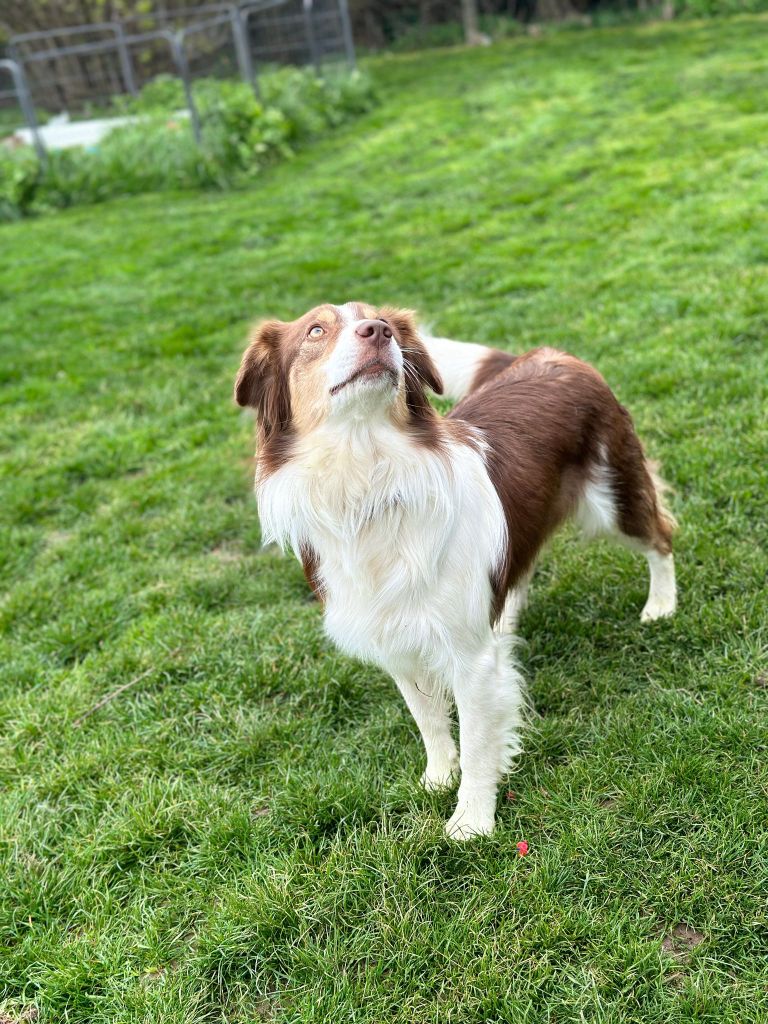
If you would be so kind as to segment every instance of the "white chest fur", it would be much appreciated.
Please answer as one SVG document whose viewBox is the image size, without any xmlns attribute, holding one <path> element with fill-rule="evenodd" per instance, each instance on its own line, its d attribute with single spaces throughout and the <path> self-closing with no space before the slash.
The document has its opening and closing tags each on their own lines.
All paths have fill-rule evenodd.
<svg viewBox="0 0 768 1024">
<path fill-rule="evenodd" d="M 481 452 L 473 446 L 449 440 L 444 452 L 437 453 L 420 445 L 386 420 L 324 425 L 298 444 L 288 463 L 256 484 L 264 539 L 273 539 L 297 552 L 309 546 L 317 556 L 325 600 L 325 623 L 328 634 L 346 652 L 378 664 L 393 674 L 414 661 L 439 672 L 459 636 L 471 649 L 473 637 L 487 634 L 491 594 L 489 577 L 504 550 L 505 526 L 500 502 L 488 476 Z"/>
</svg>

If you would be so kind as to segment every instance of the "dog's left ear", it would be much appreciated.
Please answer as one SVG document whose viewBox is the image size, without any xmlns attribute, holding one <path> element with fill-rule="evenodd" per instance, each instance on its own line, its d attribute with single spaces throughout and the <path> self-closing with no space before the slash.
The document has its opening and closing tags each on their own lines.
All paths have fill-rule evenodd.
<svg viewBox="0 0 768 1024">
<path fill-rule="evenodd" d="M 264 439 L 268 440 L 273 436 L 288 428 L 291 418 L 291 411 L 287 380 L 281 364 L 280 345 L 287 325 L 279 321 L 266 321 L 256 328 L 249 338 L 250 343 L 243 356 L 235 384 L 234 397 L 239 405 L 252 407 L 256 410 L 257 418 Z"/>
<path fill-rule="evenodd" d="M 413 312 L 409 310 L 389 309 L 383 309 L 380 316 L 391 325 L 399 342 L 406 363 L 412 367 L 421 383 L 439 395 L 443 394 L 443 383 L 440 375 L 418 334 L 415 323 Z"/>
</svg>

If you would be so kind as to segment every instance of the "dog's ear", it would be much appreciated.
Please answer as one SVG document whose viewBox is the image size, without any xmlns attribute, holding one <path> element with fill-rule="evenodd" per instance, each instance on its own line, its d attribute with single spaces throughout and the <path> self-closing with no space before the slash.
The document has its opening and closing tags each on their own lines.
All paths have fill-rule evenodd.
<svg viewBox="0 0 768 1024">
<path fill-rule="evenodd" d="M 268 439 L 289 426 L 291 417 L 290 399 L 287 379 L 282 365 L 280 347 L 287 325 L 279 321 L 266 321 L 253 330 L 249 338 L 249 345 L 244 354 L 235 383 L 234 396 L 238 405 L 254 407 L 264 438 Z"/>
<path fill-rule="evenodd" d="M 437 369 L 420 338 L 415 323 L 414 314 L 411 310 L 384 309 L 381 315 L 392 327 L 400 344 L 405 363 L 409 365 L 415 373 L 420 383 L 439 395 L 443 394 L 443 382 Z"/>
</svg>

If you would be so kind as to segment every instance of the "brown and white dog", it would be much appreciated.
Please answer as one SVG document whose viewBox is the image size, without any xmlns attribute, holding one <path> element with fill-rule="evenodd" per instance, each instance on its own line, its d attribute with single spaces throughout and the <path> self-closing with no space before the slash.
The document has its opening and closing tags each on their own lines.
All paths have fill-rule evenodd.
<svg viewBox="0 0 768 1024">
<path fill-rule="evenodd" d="M 676 595 L 671 539 L 674 523 L 629 417 L 596 370 L 570 355 L 545 347 L 516 357 L 481 346 L 419 335 L 409 312 L 353 303 L 319 306 L 292 323 L 267 321 L 253 332 L 234 387 L 237 403 L 255 408 L 259 427 L 256 491 L 264 538 L 292 548 L 303 564 L 308 581 L 323 602 L 326 632 L 345 652 L 378 665 L 393 676 L 422 734 L 428 760 L 422 783 L 429 789 L 447 786 L 461 770 L 457 806 L 445 829 L 456 839 L 493 831 L 497 784 L 519 750 L 524 686 L 510 654 L 510 638 L 540 549 L 552 532 L 570 516 L 587 536 L 608 535 L 646 554 L 650 569 L 650 593 L 640 618 L 648 621 L 674 612 Z M 438 415 L 425 394 L 445 389 L 460 401 L 447 416 Z M 451 733 L 450 702 L 459 712 L 460 756 Z"/>
</svg>

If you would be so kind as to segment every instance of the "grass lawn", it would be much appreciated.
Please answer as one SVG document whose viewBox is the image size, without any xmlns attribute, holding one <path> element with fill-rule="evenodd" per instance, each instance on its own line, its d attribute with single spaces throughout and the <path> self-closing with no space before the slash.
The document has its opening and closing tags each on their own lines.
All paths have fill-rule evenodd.
<svg viewBox="0 0 768 1024">
<path fill-rule="evenodd" d="M 764 1022 L 768 1017 L 768 669 L 766 665 L 768 280 L 768 19 L 552 34 L 474 52 L 448 51 L 378 61 L 381 107 L 240 193 L 139 197 L 0 228 L 2 436 L 0 704 L 0 1022 L 143 1023 L 395 1022 L 407 1024 Z M 646 567 L 629 553 L 563 536 L 546 555 L 534 585 L 519 653 L 539 713 L 492 838 L 456 846 L 441 835 L 452 797 L 421 794 L 422 749 L 407 711 L 388 678 L 333 651 L 296 562 L 262 550 L 251 488 L 252 425 L 229 398 L 248 320 L 267 314 L 292 318 L 317 302 L 356 299 L 416 306 L 439 331 L 519 350 L 546 342 L 594 361 L 633 412 L 641 434 L 675 488 L 681 605 L 675 619 L 640 627 Z M 100 708 L 96 703 L 127 682 L 133 684 Z"/>
</svg>

